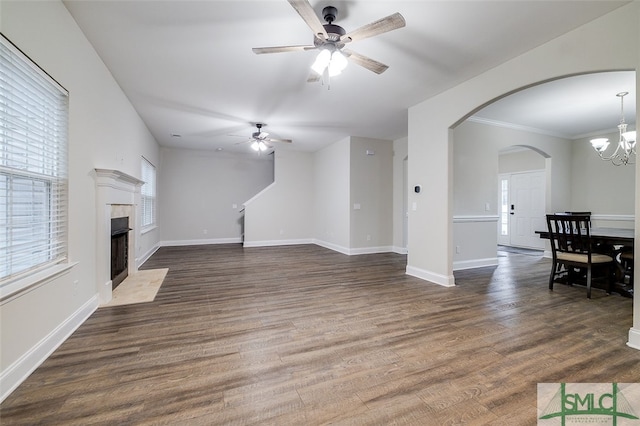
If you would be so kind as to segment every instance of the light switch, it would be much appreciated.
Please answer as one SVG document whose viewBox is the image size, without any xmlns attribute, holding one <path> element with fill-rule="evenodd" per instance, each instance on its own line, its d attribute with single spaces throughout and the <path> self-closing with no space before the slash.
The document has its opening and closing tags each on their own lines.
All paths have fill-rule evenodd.
<svg viewBox="0 0 640 426">
<path fill-rule="evenodd" d="M 412 209 L 413 211 L 417 211 L 417 202 L 413 202 L 412 205 Z"/>
<path fill-rule="evenodd" d="M 361 205 L 358 203 L 354 203 L 353 208 L 355 210 L 359 210 L 361 209 Z"/>
</svg>

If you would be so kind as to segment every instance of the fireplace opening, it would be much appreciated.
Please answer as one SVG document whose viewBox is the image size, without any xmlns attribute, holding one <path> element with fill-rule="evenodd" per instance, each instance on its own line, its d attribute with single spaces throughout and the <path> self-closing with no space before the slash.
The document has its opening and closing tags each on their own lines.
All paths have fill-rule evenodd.
<svg viewBox="0 0 640 426">
<path fill-rule="evenodd" d="M 128 276 L 128 234 L 131 229 L 129 227 L 129 217 L 111 218 L 111 269 L 112 291 Z"/>
</svg>

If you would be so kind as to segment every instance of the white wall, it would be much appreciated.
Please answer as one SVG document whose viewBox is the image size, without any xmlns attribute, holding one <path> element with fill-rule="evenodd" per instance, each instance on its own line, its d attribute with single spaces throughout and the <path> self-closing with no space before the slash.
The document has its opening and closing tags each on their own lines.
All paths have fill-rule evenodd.
<svg viewBox="0 0 640 426">
<path fill-rule="evenodd" d="M 314 155 L 314 170 L 315 174 L 314 189 L 315 224 L 314 231 L 314 236 L 318 244 L 343 253 L 348 253 L 350 245 L 350 141 L 348 137 L 318 151 Z"/>
<path fill-rule="evenodd" d="M 572 144 L 572 178 L 571 211 L 590 211 L 596 215 L 633 215 L 635 202 L 635 166 L 615 166 L 608 162 L 602 161 L 590 145 L 589 138 L 576 140 Z M 619 136 L 618 132 L 604 136 L 615 142 Z"/>
<path fill-rule="evenodd" d="M 634 2 L 590 23 L 427 100 L 409 109 L 409 185 L 431 181 L 433 185 L 424 185 L 424 194 L 419 197 L 412 195 L 409 203 L 426 198 L 434 200 L 435 208 L 422 208 L 410 213 L 410 240 L 407 273 L 446 285 L 451 285 L 454 281 L 452 271 L 452 245 L 453 239 L 452 224 L 453 208 L 452 195 L 453 157 L 451 153 L 451 128 L 486 103 L 505 94 L 536 83 L 577 73 L 613 69 L 634 69 L 638 64 L 638 3 Z M 551 207 L 562 202 L 555 195 L 551 194 Z M 558 168 L 551 165 L 551 173 L 559 173 Z M 430 134 L 428 139 L 422 138 L 423 134 Z"/>
<path fill-rule="evenodd" d="M 284 151 L 275 151 L 275 179 L 274 183 L 245 203 L 245 224 L 244 247 L 292 244 L 303 244 L 312 242 L 313 232 L 313 224 L 315 215 L 313 191 L 314 185 L 313 159 L 312 154 L 304 152 Z"/>
<path fill-rule="evenodd" d="M 116 169 L 135 177 L 140 177 L 141 171 L 140 157 L 144 156 L 157 165 L 160 152 L 155 141 L 109 72 L 73 20 L 62 3 L 58 1 L 28 2 L 4 1 L 0 1 L 0 31 L 69 91 L 69 258 L 75 265 L 66 273 L 41 283 L 27 292 L 18 293 L 0 302 L 1 339 L 0 344 L 0 399 L 4 397 L 17 385 L 96 309 L 98 302 L 98 279 L 96 271 L 100 269 L 96 258 L 96 184 L 92 171 L 96 168 Z M 158 234 L 153 230 L 138 240 L 138 252 L 145 252 L 158 243 Z"/>
<path fill-rule="evenodd" d="M 485 124 L 467 120 L 455 128 L 453 135 L 453 241 L 452 250 L 455 270 L 497 264 L 497 252 L 498 190 L 499 160 L 501 151 L 517 142 L 519 146 L 526 146 L 544 153 L 549 157 L 549 164 L 547 188 L 548 211 L 565 210 L 570 209 L 571 179 L 571 141 L 555 137 Z M 540 153 L 531 151 L 508 155 L 513 158 L 504 168 L 515 167 L 523 160 L 530 160 L 531 155 L 537 157 L 531 163 L 544 170 L 547 163 Z"/>
<path fill-rule="evenodd" d="M 158 183 L 159 193 L 159 222 L 161 226 L 161 239 L 163 245 L 173 245 L 242 242 L 242 208 L 243 204 L 273 182 L 273 155 L 254 156 L 212 151 L 161 148 L 160 178 Z"/>
<path fill-rule="evenodd" d="M 391 141 L 352 137 L 350 145 L 350 247 L 353 253 L 387 252 L 392 250 L 393 234 L 393 145 Z"/>
<path fill-rule="evenodd" d="M 426 198 L 433 200 L 432 208 L 420 208 L 411 212 L 409 224 L 410 234 L 407 273 L 444 285 L 454 284 L 452 250 L 453 240 L 452 223 L 453 203 L 452 199 L 453 185 L 452 127 L 485 104 L 503 95 L 527 86 L 556 78 L 580 73 L 607 70 L 637 69 L 640 64 L 639 54 L 640 50 L 640 2 L 633 2 L 490 70 L 409 109 L 409 186 L 430 181 L 431 185 L 423 185 L 424 193 L 420 197 L 412 195 L 409 203 Z M 630 332 L 630 340 L 640 349 L 640 320 L 637 309 L 634 318 L 634 328 Z M 551 195 L 551 206 L 558 205 L 560 200 Z M 551 165 L 551 173 L 557 173 L 557 166 Z M 640 301 L 640 296 L 636 296 L 636 306 Z M 640 224 L 636 217 L 636 230 Z M 428 133 L 428 140 L 422 137 Z"/>
<path fill-rule="evenodd" d="M 406 137 L 394 141 L 393 144 L 393 230 L 393 251 L 406 255 L 406 250 L 404 230 L 405 212 L 407 208 L 406 204 L 406 200 L 408 196 L 408 191 L 413 191 L 413 188 L 408 188 L 404 178 L 404 168 L 405 160 L 408 160 L 408 140 Z"/>
<path fill-rule="evenodd" d="M 523 151 L 505 153 L 499 152 L 498 169 L 499 174 L 516 173 L 526 171 L 543 170 L 546 166 L 544 158 L 541 154 L 531 149 L 523 148 Z"/>
</svg>

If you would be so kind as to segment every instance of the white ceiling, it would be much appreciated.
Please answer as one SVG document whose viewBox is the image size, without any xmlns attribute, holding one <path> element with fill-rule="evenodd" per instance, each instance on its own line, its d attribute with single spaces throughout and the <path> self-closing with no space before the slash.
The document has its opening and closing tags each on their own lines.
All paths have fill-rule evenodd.
<svg viewBox="0 0 640 426">
<path fill-rule="evenodd" d="M 345 28 L 347 32 L 398 11 L 406 18 L 406 27 L 349 45 L 352 50 L 389 65 L 387 72 L 378 75 L 352 63 L 341 75 L 332 79 L 330 86 L 305 82 L 317 51 L 254 55 L 252 47 L 312 44 L 312 32 L 286 0 L 174 1 L 169 0 L 107 1 L 64 0 L 65 4 L 161 146 L 250 151 L 244 143 L 254 130 L 251 123 L 265 122 L 270 136 L 295 140 L 287 149 L 313 151 L 351 135 L 393 140 L 407 135 L 407 108 L 621 6 L 629 1 L 378 1 L 310 1 L 319 16 L 323 6 L 332 5 L 338 8 L 337 24 Z M 619 120 L 619 100 L 614 94 L 629 90 L 625 103 L 627 122 L 635 123 L 635 84 L 632 72 L 590 75 L 556 81 L 517 93 L 476 113 L 476 117 L 571 137 L 614 128 Z"/>
</svg>

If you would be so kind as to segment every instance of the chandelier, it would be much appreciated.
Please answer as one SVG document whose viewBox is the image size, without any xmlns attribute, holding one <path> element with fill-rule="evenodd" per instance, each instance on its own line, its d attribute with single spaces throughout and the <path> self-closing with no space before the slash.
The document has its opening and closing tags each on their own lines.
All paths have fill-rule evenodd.
<svg viewBox="0 0 640 426">
<path fill-rule="evenodd" d="M 602 160 L 610 161 L 617 166 L 621 165 L 632 164 L 631 157 L 635 156 L 636 152 L 635 148 L 636 144 L 636 131 L 627 131 L 627 124 L 624 118 L 624 98 L 629 92 L 619 92 L 616 96 L 620 97 L 621 103 L 621 118 L 618 126 L 619 132 L 619 139 L 615 151 L 610 155 L 604 155 L 609 145 L 609 140 L 606 138 L 597 138 L 590 140 L 591 144 Z"/>
</svg>

